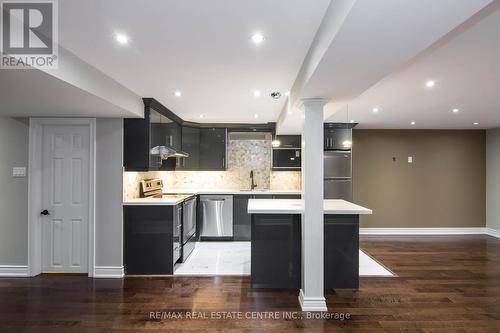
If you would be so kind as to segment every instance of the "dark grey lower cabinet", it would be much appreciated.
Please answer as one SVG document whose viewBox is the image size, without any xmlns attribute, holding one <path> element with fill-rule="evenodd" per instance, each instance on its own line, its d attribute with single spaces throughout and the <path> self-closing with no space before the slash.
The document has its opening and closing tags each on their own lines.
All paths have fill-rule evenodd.
<svg viewBox="0 0 500 333">
<path fill-rule="evenodd" d="M 249 195 L 233 195 L 233 239 L 236 241 L 251 241 L 251 216 L 248 212 L 248 200 L 253 197 Z"/>
<path fill-rule="evenodd" d="M 325 278 L 324 283 L 326 289 L 343 288 L 359 288 L 359 215 L 324 215 L 325 222 L 324 237 L 324 252 L 325 264 L 324 268 Z"/>
<path fill-rule="evenodd" d="M 295 214 L 291 215 L 283 214 L 253 214 L 252 219 L 251 270 L 251 285 L 255 288 L 301 288 L 301 215 Z M 324 259 L 325 289 L 348 288 L 359 288 L 359 219 L 358 215 L 324 215 Z"/>
<path fill-rule="evenodd" d="M 251 241 L 251 214 L 248 213 L 248 199 L 300 199 L 301 195 L 290 194 L 286 195 L 254 194 L 256 195 L 233 195 L 233 240 L 238 241 Z"/>
<path fill-rule="evenodd" d="M 174 265 L 179 257 L 181 248 L 180 239 L 180 232 L 181 216 L 178 212 L 179 206 L 124 206 L 124 264 L 126 274 L 173 274 Z"/>
<path fill-rule="evenodd" d="M 263 214 L 253 214 L 252 219 L 251 265 L 251 285 L 255 288 L 300 288 L 301 278 L 301 216 L 295 214 L 285 215 Z"/>
</svg>

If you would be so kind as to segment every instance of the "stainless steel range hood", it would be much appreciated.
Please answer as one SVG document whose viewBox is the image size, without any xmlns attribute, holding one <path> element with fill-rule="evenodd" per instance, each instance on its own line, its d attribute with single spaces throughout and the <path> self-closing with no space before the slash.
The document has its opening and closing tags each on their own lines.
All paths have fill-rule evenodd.
<svg viewBox="0 0 500 333">
<path fill-rule="evenodd" d="M 166 146 L 156 146 L 150 150 L 150 154 L 154 156 L 160 156 L 161 160 L 164 160 L 170 157 L 189 157 L 189 154 L 185 152 L 178 150 L 176 150 L 170 147 Z"/>
</svg>

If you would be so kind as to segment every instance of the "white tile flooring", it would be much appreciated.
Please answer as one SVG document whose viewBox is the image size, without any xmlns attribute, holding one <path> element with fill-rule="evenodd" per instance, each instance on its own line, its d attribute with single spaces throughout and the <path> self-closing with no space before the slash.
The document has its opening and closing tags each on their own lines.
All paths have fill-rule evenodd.
<svg viewBox="0 0 500 333">
<path fill-rule="evenodd" d="M 239 276 L 246 275 L 250 275 L 250 242 L 241 242 L 235 241 L 233 242 L 198 242 L 193 252 L 186 262 L 178 265 L 175 271 L 175 275 L 234 275 Z M 359 258 L 360 264 L 359 270 L 360 276 L 393 276 L 393 274 L 377 262 L 360 250 L 360 254 Z"/>
</svg>

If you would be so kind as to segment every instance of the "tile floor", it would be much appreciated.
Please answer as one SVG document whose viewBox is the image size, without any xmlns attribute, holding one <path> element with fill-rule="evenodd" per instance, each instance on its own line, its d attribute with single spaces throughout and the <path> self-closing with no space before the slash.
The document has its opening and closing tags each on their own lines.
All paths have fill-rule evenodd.
<svg viewBox="0 0 500 333">
<path fill-rule="evenodd" d="M 175 271 L 174 275 L 228 275 L 239 276 L 250 275 L 250 242 L 241 242 L 235 241 L 233 242 L 200 242 L 196 243 L 196 248 L 186 262 L 178 265 Z M 360 250 L 359 260 L 360 264 L 359 270 L 360 276 L 393 276 L 393 274 L 369 256 Z"/>
</svg>

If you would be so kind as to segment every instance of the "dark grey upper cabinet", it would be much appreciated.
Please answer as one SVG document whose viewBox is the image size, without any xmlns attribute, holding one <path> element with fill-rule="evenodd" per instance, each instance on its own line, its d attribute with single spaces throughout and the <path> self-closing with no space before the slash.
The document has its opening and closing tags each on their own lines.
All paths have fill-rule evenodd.
<svg viewBox="0 0 500 333">
<path fill-rule="evenodd" d="M 149 155 L 150 139 L 149 111 L 145 111 L 145 119 L 124 119 L 124 167 L 126 171 L 145 171 L 149 170 L 150 164 L 150 153 Z"/>
<path fill-rule="evenodd" d="M 200 156 L 200 130 L 199 128 L 183 126 L 182 131 L 182 150 L 190 155 L 189 157 L 180 159 L 180 169 L 185 170 L 194 170 L 192 171 L 200 170 L 200 162 L 199 164 Z"/>
<path fill-rule="evenodd" d="M 170 170 L 176 169 L 176 161 L 173 157 L 162 162 L 159 157 L 150 156 L 150 149 L 156 146 L 163 145 L 171 146 L 175 149 L 181 149 L 182 135 L 181 126 L 176 116 L 156 101 L 149 99 L 145 99 L 144 119 L 124 119 L 124 166 L 126 171 Z"/>
<path fill-rule="evenodd" d="M 352 124 L 325 124 L 324 131 L 324 150 L 350 150 L 352 146 Z"/>
<path fill-rule="evenodd" d="M 225 170 L 227 166 L 226 155 L 226 146 L 227 128 L 200 128 L 200 144 L 199 165 L 199 169 L 208 171 L 217 170 Z"/>
<path fill-rule="evenodd" d="M 280 141 L 280 146 L 276 148 L 301 148 L 301 136 L 299 135 L 278 135 L 277 134 L 276 139 Z"/>
<path fill-rule="evenodd" d="M 150 149 L 157 146 L 167 146 L 179 150 L 182 148 L 182 129 L 181 125 L 173 121 L 169 118 L 154 109 L 150 109 Z M 162 161 L 159 156 L 150 156 L 150 170 L 174 170 L 178 165 L 176 158 L 170 158 Z"/>
</svg>

